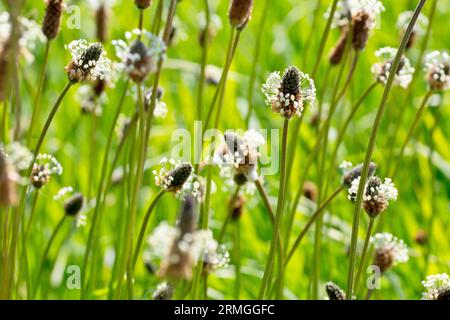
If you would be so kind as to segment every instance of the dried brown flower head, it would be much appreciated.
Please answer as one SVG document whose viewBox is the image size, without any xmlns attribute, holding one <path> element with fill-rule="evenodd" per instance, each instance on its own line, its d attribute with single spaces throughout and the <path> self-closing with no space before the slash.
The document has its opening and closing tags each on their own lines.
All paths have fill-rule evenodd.
<svg viewBox="0 0 450 320">
<path fill-rule="evenodd" d="M 58 35 L 61 19 L 62 13 L 65 8 L 65 4 L 64 4 L 63 0 L 46 0 L 46 5 L 47 5 L 43 22 L 42 27 L 43 34 L 50 40 L 54 39 Z"/>
<path fill-rule="evenodd" d="M 144 9 L 148 8 L 151 4 L 151 0 L 135 0 L 135 5 L 140 9 Z"/>
<path fill-rule="evenodd" d="M 369 35 L 370 29 L 368 21 L 372 18 L 370 16 L 367 12 L 361 11 L 356 14 L 353 18 L 353 30 L 352 45 L 355 50 L 362 50 L 365 48 Z"/>
<path fill-rule="evenodd" d="M 230 24 L 234 27 L 238 29 L 244 29 L 251 17 L 253 6 L 253 0 L 231 0 L 229 9 L 228 13 Z"/>
<path fill-rule="evenodd" d="M 317 198 L 318 190 L 316 184 L 310 181 L 306 181 L 304 184 L 303 189 L 303 195 L 308 199 L 314 202 L 318 201 L 317 200 Z"/>
<path fill-rule="evenodd" d="M 240 196 L 234 197 L 233 196 L 230 200 L 229 205 L 231 213 L 231 217 L 233 220 L 237 220 L 240 219 L 243 213 L 246 200 L 244 197 L 239 195 Z"/>
<path fill-rule="evenodd" d="M 346 29 L 343 29 L 340 37 L 337 42 L 336 46 L 333 49 L 329 57 L 330 64 L 332 65 L 336 65 L 340 63 L 343 57 L 343 56 L 348 38 L 349 34 L 347 27 Z"/>
<path fill-rule="evenodd" d="M 16 205 L 18 200 L 16 190 L 16 184 L 14 180 L 16 173 L 12 167 L 8 162 L 3 152 L 0 150 L 0 206 L 11 206 Z"/>
<path fill-rule="evenodd" d="M 70 216 L 74 216 L 78 214 L 80 211 L 82 207 L 84 202 L 84 198 L 82 194 L 81 193 L 77 193 L 65 201 L 64 206 L 65 213 Z"/>
</svg>

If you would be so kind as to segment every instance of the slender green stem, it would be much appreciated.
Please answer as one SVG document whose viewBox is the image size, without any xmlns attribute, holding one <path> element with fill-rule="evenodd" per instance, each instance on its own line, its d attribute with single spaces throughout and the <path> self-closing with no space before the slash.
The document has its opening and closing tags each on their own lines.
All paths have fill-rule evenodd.
<svg viewBox="0 0 450 320">
<path fill-rule="evenodd" d="M 231 199 L 229 208 L 223 224 L 221 230 L 217 239 L 218 243 L 222 243 L 223 238 L 225 234 L 227 226 L 228 226 L 229 222 L 231 219 L 234 202 L 235 201 L 237 200 L 241 187 L 239 184 L 236 188 L 234 193 Z"/>
<path fill-rule="evenodd" d="M 374 225 L 375 218 L 374 217 L 370 217 L 369 223 L 365 239 L 359 267 L 355 278 L 355 282 L 354 284 L 355 292 L 358 288 L 359 282 L 362 275 L 362 274 L 365 264 L 366 257 L 369 245 L 373 227 Z"/>
<path fill-rule="evenodd" d="M 336 139 L 335 146 L 332 153 L 331 160 L 329 168 L 329 176 L 328 181 L 325 189 L 326 191 L 328 186 L 332 180 L 334 176 L 335 168 L 335 164 L 337 156 L 337 153 L 342 142 L 345 136 L 346 131 L 348 127 L 353 119 L 360 106 L 361 106 L 365 99 L 369 94 L 378 84 L 378 82 L 374 82 L 360 97 L 357 101 L 353 106 L 342 127 L 339 131 Z"/>
<path fill-rule="evenodd" d="M 139 17 L 138 28 L 142 33 L 143 27 L 144 15 L 144 11 L 143 9 L 139 9 Z M 142 36 L 140 33 L 138 36 L 139 41 L 142 37 Z"/>
<path fill-rule="evenodd" d="M 198 87 L 197 108 L 197 115 L 198 119 L 202 119 L 203 107 L 203 99 L 205 83 L 206 73 L 205 73 L 207 62 L 209 43 L 209 31 L 211 16 L 211 12 L 208 0 L 204 0 L 205 12 L 205 21 L 206 21 L 203 32 L 204 32 L 204 37 L 203 42 L 201 45 L 202 52 L 201 57 L 200 75 Z"/>
<path fill-rule="evenodd" d="M 331 7 L 329 16 L 327 20 L 326 26 L 323 33 L 320 41 L 319 48 L 317 55 L 317 59 L 315 63 L 312 71 L 311 76 L 314 79 L 319 67 L 323 53 L 329 34 L 333 20 L 337 7 L 339 0 L 334 0 Z"/>
<path fill-rule="evenodd" d="M 31 120 L 29 126 L 28 132 L 27 145 L 30 146 L 33 135 L 34 129 L 35 124 L 37 121 L 36 117 L 40 114 L 40 101 L 43 90 L 45 79 L 45 75 L 47 67 L 51 42 L 49 39 L 46 44 L 42 67 L 39 79 L 36 95 L 34 102 L 34 107 L 32 113 Z"/>
<path fill-rule="evenodd" d="M 286 181 L 286 159 L 287 139 L 289 123 L 289 119 L 285 119 L 284 121 L 281 146 L 280 180 L 278 201 L 272 238 L 269 254 L 266 265 L 263 278 L 258 297 L 258 299 L 263 299 L 267 286 L 269 282 L 269 275 L 272 269 L 273 264 L 274 260 L 275 249 L 278 245 L 279 231 L 280 225 L 282 218 L 285 194 Z M 283 279 L 283 270 L 280 270 L 279 278 Z M 282 256 L 278 258 L 282 260 Z"/>
<path fill-rule="evenodd" d="M 415 66 L 415 70 L 413 74 L 411 83 L 409 84 L 407 92 L 406 97 L 403 104 L 399 109 L 399 113 L 397 118 L 395 122 L 395 127 L 393 136 L 389 139 L 387 163 L 387 168 L 386 172 L 389 173 L 391 170 L 391 164 L 393 161 L 395 144 L 404 118 L 405 110 L 407 110 L 411 100 L 412 95 L 414 91 L 414 85 L 416 80 L 421 78 L 418 75 L 422 69 L 423 58 L 428 45 L 429 39 L 431 34 L 432 26 L 434 19 L 437 4 L 437 0 L 434 0 L 431 5 L 429 16 L 429 22 L 427 28 L 419 54 Z"/>
<path fill-rule="evenodd" d="M 264 4 L 263 11 L 259 25 L 257 34 L 255 44 L 252 62 L 252 67 L 251 67 L 247 97 L 248 111 L 245 120 L 246 127 L 248 127 L 250 119 L 253 109 L 253 98 L 257 72 L 257 68 L 261 49 L 261 44 L 264 32 L 264 29 L 272 0 L 266 0 Z"/>
<path fill-rule="evenodd" d="M 255 184 L 260 195 L 269 214 L 269 217 L 271 221 L 272 225 L 274 225 L 275 219 L 275 215 L 272 208 L 271 207 L 268 197 L 262 185 L 260 180 L 259 179 L 255 181 Z"/>
<path fill-rule="evenodd" d="M 234 253 L 235 275 L 235 286 L 234 299 L 238 300 L 240 295 L 241 273 L 241 244 L 240 227 L 240 223 L 239 218 L 236 222 L 235 220 L 234 231 L 233 243 L 234 245 Z"/>
<path fill-rule="evenodd" d="M 150 217 L 153 210 L 161 197 L 165 194 L 165 190 L 160 190 L 153 199 L 150 204 L 144 217 L 136 244 L 133 257 L 133 265 L 132 263 L 133 268 L 135 268 L 141 249 Z"/>
<path fill-rule="evenodd" d="M 94 210 L 92 217 L 92 222 L 91 227 L 89 231 L 87 243 L 85 252 L 83 260 L 83 265 L 82 270 L 85 270 L 82 277 L 80 294 L 81 299 L 84 299 L 85 293 L 86 274 L 84 274 L 87 269 L 90 255 L 92 251 L 94 245 L 95 233 L 97 229 L 98 231 L 97 223 L 99 219 L 100 206 L 102 201 L 103 188 L 105 181 L 105 177 L 107 170 L 109 154 L 111 149 L 112 139 L 114 135 L 116 124 L 120 114 L 122 111 L 123 105 L 129 85 L 129 79 L 127 79 L 126 83 L 113 119 L 113 122 L 110 128 L 108 136 L 103 159 L 99 185 L 97 191 L 96 200 Z M 100 224 L 99 220 L 98 224 Z"/>
<path fill-rule="evenodd" d="M 61 229 L 65 221 L 68 216 L 65 213 L 56 226 L 47 244 L 43 254 L 41 258 L 41 260 L 34 288 L 32 295 L 32 299 L 33 298 L 35 297 L 40 285 L 42 274 L 49 252 L 54 241 L 57 235 Z"/>
<path fill-rule="evenodd" d="M 209 108 L 208 112 L 203 128 L 203 133 L 207 130 L 216 104 L 219 98 L 226 81 L 230 64 L 232 59 L 232 52 L 235 36 L 235 28 L 231 28 L 231 31 L 227 49 L 226 57 L 223 70 L 221 76 L 220 80 L 214 95 L 213 99 Z"/>
<path fill-rule="evenodd" d="M 399 153 L 396 158 L 396 159 L 393 171 L 391 175 L 392 177 L 396 176 L 403 156 L 407 145 L 413 135 L 418 123 L 419 123 L 426 108 L 428 99 L 429 99 L 432 93 L 431 89 L 430 91 L 428 91 L 423 99 L 421 104 L 409 129 L 406 137 L 403 143 Z"/>
<path fill-rule="evenodd" d="M 339 193 L 343 190 L 344 190 L 344 186 L 341 186 L 321 204 L 310 218 L 307 223 L 298 236 L 295 241 L 292 247 L 287 255 L 284 264 L 285 268 L 286 267 L 291 259 L 302 240 L 312 225 L 323 212 L 324 210 Z"/>
<path fill-rule="evenodd" d="M 160 28 L 162 15 L 163 9 L 163 1 L 165 0 L 159 0 L 153 22 L 152 23 L 152 29 L 151 29 L 153 34 L 158 34 Z"/>
<path fill-rule="evenodd" d="M 61 92 L 52 108 L 43 128 L 36 144 L 33 152 L 34 158 L 38 155 L 39 152 L 45 137 L 54 117 L 62 101 L 66 94 L 73 84 L 72 82 L 68 82 Z M 31 173 L 31 168 L 32 170 L 33 163 L 32 163 L 28 171 Z"/>
<path fill-rule="evenodd" d="M 353 287 L 354 281 L 353 277 L 354 273 L 356 259 L 356 250 L 358 237 L 359 221 L 363 194 L 369 171 L 369 166 L 375 146 L 376 140 L 385 109 L 387 100 L 393 83 L 394 78 L 398 69 L 400 61 L 418 16 L 426 1 L 427 0 L 420 0 L 415 10 L 408 26 L 404 34 L 392 66 L 392 72 L 389 74 L 374 123 L 366 152 L 356 200 L 352 226 L 352 232 L 350 250 L 350 255 L 349 268 L 347 280 L 347 289 L 346 293 L 347 299 L 351 299 L 353 292 Z"/>
</svg>

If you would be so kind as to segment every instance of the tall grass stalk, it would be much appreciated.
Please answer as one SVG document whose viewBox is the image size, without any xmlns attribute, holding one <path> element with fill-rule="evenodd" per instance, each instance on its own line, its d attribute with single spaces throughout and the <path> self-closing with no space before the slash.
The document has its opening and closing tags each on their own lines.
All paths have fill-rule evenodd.
<svg viewBox="0 0 450 320">
<path fill-rule="evenodd" d="M 91 227 L 89 230 L 88 238 L 83 260 L 83 265 L 82 270 L 87 270 L 89 259 L 90 253 L 94 246 L 95 233 L 99 228 L 97 225 L 97 220 L 100 225 L 100 208 L 102 200 L 103 192 L 108 164 L 108 160 L 115 129 L 117 121 L 122 110 L 125 98 L 129 85 L 130 80 L 127 79 L 120 99 L 108 134 L 107 141 L 103 158 L 100 176 L 100 180 L 97 189 L 96 200 L 94 210 L 92 217 L 92 222 Z M 85 298 L 85 293 L 86 275 L 84 271 L 82 278 L 80 294 L 81 299 Z"/>
<path fill-rule="evenodd" d="M 245 118 L 245 124 L 247 128 L 249 126 L 250 118 L 253 111 L 253 100 L 254 90 L 257 74 L 257 70 L 261 49 L 262 40 L 264 33 L 265 26 L 267 19 L 269 11 L 270 6 L 273 0 L 266 0 L 264 4 L 262 15 L 259 24 L 255 44 L 253 55 L 248 88 L 247 95 L 247 101 L 248 109 L 247 114 Z"/>
<path fill-rule="evenodd" d="M 258 299 L 263 299 L 268 284 L 270 280 L 269 275 L 273 266 L 275 250 L 278 244 L 280 224 L 282 220 L 283 209 L 284 205 L 286 182 L 285 184 L 286 176 L 286 159 L 287 139 L 289 123 L 288 119 L 284 120 L 281 145 L 280 170 L 280 177 L 279 192 L 277 204 L 277 209 L 275 217 L 275 220 L 272 237 L 269 254 L 266 265 L 258 297 Z M 279 276 L 281 285 L 283 282 L 283 271 L 281 268 Z M 281 255 L 279 258 L 281 262 L 283 259 Z"/>
<path fill-rule="evenodd" d="M 38 115 L 40 115 L 40 102 L 43 91 L 45 79 L 45 75 L 47 68 L 48 61 L 51 44 L 51 39 L 46 42 L 44 57 L 43 58 L 43 63 L 39 77 L 37 90 L 35 99 L 31 118 L 28 130 L 27 146 L 30 146 L 33 135 L 34 129 L 35 123 L 36 125 Z"/>
<path fill-rule="evenodd" d="M 354 285 L 355 291 L 357 291 L 360 279 L 364 268 L 367 255 L 367 253 L 374 224 L 375 218 L 373 217 L 369 217 L 369 222 L 363 247 L 363 252 L 362 250 L 360 262 L 357 273 L 355 279 Z"/>
<path fill-rule="evenodd" d="M 352 226 L 352 232 L 350 250 L 349 269 L 348 271 L 346 295 L 347 299 L 351 299 L 353 293 L 354 275 L 356 252 L 358 236 L 359 222 L 362 200 L 366 182 L 368 177 L 369 166 L 375 146 L 376 140 L 386 106 L 387 99 L 389 95 L 396 72 L 390 72 L 385 87 L 373 126 L 365 157 L 355 204 L 355 207 Z M 407 43 L 417 19 L 426 1 L 427 0 L 420 0 L 416 8 L 405 32 L 393 63 L 392 66 L 392 71 L 397 71 Z"/>
<path fill-rule="evenodd" d="M 419 53 L 415 67 L 414 65 L 415 70 L 412 79 L 411 83 L 409 84 L 405 99 L 403 105 L 399 109 L 399 113 L 395 123 L 394 131 L 393 135 L 389 139 L 387 164 L 388 164 L 386 172 L 389 173 L 391 170 L 391 165 L 393 161 L 395 151 L 394 151 L 400 128 L 404 118 L 405 112 L 408 108 L 408 106 L 411 102 L 412 96 L 414 92 L 414 86 L 418 78 L 419 80 L 419 74 L 422 69 L 423 58 L 429 42 L 432 29 L 432 25 L 434 20 L 438 0 L 432 0 L 429 16 L 429 20 L 426 32 Z"/>
<path fill-rule="evenodd" d="M 65 213 L 54 229 L 52 234 L 45 248 L 43 255 L 42 255 L 40 264 L 35 282 L 34 288 L 32 294 L 31 298 L 35 298 L 36 295 L 38 290 L 41 283 L 42 274 L 44 270 L 45 265 L 49 252 L 54 241 L 56 237 L 60 231 L 66 220 L 68 216 Z"/>
<path fill-rule="evenodd" d="M 209 43 L 209 30 L 211 19 L 211 10 L 209 5 L 208 0 L 204 0 L 205 24 L 203 32 L 204 32 L 204 38 L 203 42 L 201 46 L 202 51 L 201 56 L 200 70 L 198 87 L 197 106 L 197 115 L 198 119 L 202 119 L 203 110 L 204 92 L 206 73 L 205 74 L 206 68 L 208 55 Z"/>
</svg>

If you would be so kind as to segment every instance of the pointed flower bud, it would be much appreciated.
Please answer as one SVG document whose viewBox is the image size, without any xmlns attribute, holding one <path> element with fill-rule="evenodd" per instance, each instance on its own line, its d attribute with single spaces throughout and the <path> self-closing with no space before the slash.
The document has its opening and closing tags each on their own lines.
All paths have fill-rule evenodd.
<svg viewBox="0 0 450 320">
<path fill-rule="evenodd" d="M 64 206 L 65 213 L 70 216 L 76 216 L 80 211 L 82 207 L 84 202 L 84 198 L 82 194 L 81 193 L 77 193 L 65 201 Z"/>
<path fill-rule="evenodd" d="M 54 39 L 57 35 L 59 31 L 60 24 L 61 18 L 62 13 L 65 8 L 65 4 L 64 4 L 63 0 L 46 0 L 46 5 L 47 5 L 43 22 L 42 29 L 43 34 L 46 36 L 48 40 Z"/>
<path fill-rule="evenodd" d="M 173 295 L 173 291 L 174 291 L 173 287 L 169 284 L 165 282 L 160 284 L 159 284 L 156 289 L 152 296 L 153 300 L 171 300 Z"/>
<path fill-rule="evenodd" d="M 238 29 L 243 29 L 251 18 L 253 7 L 253 0 L 231 0 L 229 9 L 228 14 L 231 26 L 232 26 Z"/>
<path fill-rule="evenodd" d="M 343 290 L 338 286 L 334 283 L 330 281 L 325 284 L 325 290 L 329 298 L 329 300 L 346 300 L 346 296 Z"/>
</svg>

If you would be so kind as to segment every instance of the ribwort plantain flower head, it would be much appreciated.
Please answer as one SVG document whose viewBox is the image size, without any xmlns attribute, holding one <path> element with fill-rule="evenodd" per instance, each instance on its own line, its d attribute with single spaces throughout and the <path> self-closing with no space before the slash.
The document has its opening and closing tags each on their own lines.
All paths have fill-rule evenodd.
<svg viewBox="0 0 450 320">
<path fill-rule="evenodd" d="M 174 289 L 169 283 L 163 282 L 158 285 L 152 296 L 153 300 L 171 300 L 173 296 L 174 290 Z"/>
<path fill-rule="evenodd" d="M 162 167 L 158 173 L 155 169 L 153 173 L 155 176 L 155 184 L 163 189 L 163 190 L 177 194 L 184 190 L 187 191 L 192 191 L 192 178 L 191 174 L 193 170 L 192 165 L 188 163 L 182 162 L 175 162 L 175 160 L 165 158 L 160 161 Z"/>
<path fill-rule="evenodd" d="M 383 4 L 377 0 L 349 0 L 347 1 L 339 1 L 336 13 L 335 13 L 333 21 L 333 26 L 343 29 L 349 29 L 349 26 L 352 25 L 353 31 L 352 43 L 355 50 L 360 50 L 364 49 L 369 36 L 370 31 L 374 28 L 377 20 L 381 12 L 385 10 Z M 328 18 L 330 11 L 329 9 L 326 17 Z"/>
<path fill-rule="evenodd" d="M 140 82 L 144 80 L 148 74 L 154 72 L 159 61 L 165 57 L 166 47 L 162 39 L 144 30 L 135 29 L 135 30 L 125 33 L 125 40 L 113 40 L 113 45 L 115 46 L 116 54 L 120 61 L 119 68 L 128 74 L 133 81 Z M 132 41 L 132 37 L 140 37 L 140 39 L 136 39 Z"/>
<path fill-rule="evenodd" d="M 288 119 L 295 115 L 301 117 L 305 104 L 313 104 L 316 98 L 316 89 L 313 80 L 306 74 L 300 71 L 295 67 L 289 67 L 284 72 L 283 76 L 277 71 L 270 74 L 266 82 L 262 87 L 262 90 L 266 98 L 266 104 L 271 107 L 272 111 L 279 114 L 285 118 Z"/>
<path fill-rule="evenodd" d="M 231 26 L 239 30 L 243 30 L 251 18 L 253 7 L 253 0 L 231 0 L 229 9 L 228 13 L 229 19 Z"/>
<path fill-rule="evenodd" d="M 422 293 L 422 300 L 450 300 L 450 277 L 445 273 L 440 274 L 436 274 L 427 276 L 426 280 L 421 282 L 424 287 L 426 291 Z"/>
<path fill-rule="evenodd" d="M 232 184 L 244 185 L 249 181 L 255 182 L 259 178 L 257 165 L 260 154 L 258 148 L 265 143 L 264 137 L 256 131 L 252 130 L 247 131 L 241 136 L 233 132 L 226 132 L 224 135 L 224 143 L 215 155 L 214 162 L 220 166 L 220 175 L 225 178 L 230 179 L 229 183 Z"/>
<path fill-rule="evenodd" d="M 337 285 L 334 283 L 330 281 L 325 284 L 325 290 L 330 301 L 331 300 L 346 300 L 346 295 L 344 291 Z"/>
<path fill-rule="evenodd" d="M 428 85 L 431 90 L 440 90 L 444 91 L 450 89 L 450 55 L 445 51 L 433 51 L 426 55 L 425 60 L 425 66 L 426 78 Z"/>
<path fill-rule="evenodd" d="M 372 66 L 371 71 L 376 80 L 384 85 L 386 84 L 391 69 L 396 55 L 397 53 L 397 49 L 389 47 L 385 47 L 376 51 L 375 55 L 382 61 L 376 63 Z M 399 86 L 406 89 L 412 80 L 415 69 L 411 65 L 409 60 L 406 56 L 402 56 L 399 63 L 398 69 L 395 75 L 393 84 Z"/>
<path fill-rule="evenodd" d="M 44 19 L 42 25 L 42 31 L 48 40 L 55 39 L 59 31 L 60 24 L 62 13 L 65 9 L 65 4 L 63 0 L 46 0 L 46 9 Z"/>
<path fill-rule="evenodd" d="M 151 4 L 152 1 L 150 0 L 135 0 L 135 5 L 136 5 L 138 9 L 144 9 L 148 8 Z"/>
<path fill-rule="evenodd" d="M 25 58 L 27 62 L 32 62 L 34 59 L 33 52 L 36 46 L 36 42 L 44 42 L 46 38 L 42 32 L 41 28 L 36 22 L 20 16 L 18 18 L 21 30 L 20 36 L 18 41 L 20 54 Z M 12 28 L 11 27 L 10 16 L 8 12 L 2 12 L 0 15 L 0 53 L 5 52 L 9 46 Z"/>
<path fill-rule="evenodd" d="M 153 113 L 154 117 L 163 119 L 167 116 L 168 110 L 166 103 L 162 100 L 162 96 L 163 92 L 161 88 L 158 88 L 157 95 L 155 103 L 155 107 Z M 150 107 L 151 103 L 152 89 L 151 89 L 145 94 L 144 99 L 144 107 L 146 111 L 148 111 Z"/>
<path fill-rule="evenodd" d="M 206 272 L 210 272 L 226 265 L 229 260 L 229 255 L 227 251 L 214 240 L 210 230 L 197 230 L 190 233 L 184 233 L 177 227 L 171 227 L 166 222 L 162 222 L 154 231 L 148 241 L 150 248 L 149 254 L 155 258 L 159 259 L 161 262 L 158 274 L 161 277 L 165 277 L 171 279 L 191 279 L 194 267 L 199 262 L 203 263 Z"/>
<path fill-rule="evenodd" d="M 84 200 L 84 196 L 80 193 L 76 193 L 65 201 L 64 206 L 65 213 L 69 216 L 75 216 L 79 213 L 83 206 Z"/>
<path fill-rule="evenodd" d="M 363 195 L 362 205 L 368 215 L 373 218 L 377 216 L 386 210 L 389 204 L 389 201 L 397 199 L 398 192 L 390 178 L 385 178 L 383 182 L 378 176 L 372 176 L 367 180 Z M 360 176 L 352 181 L 352 185 L 348 190 L 348 196 L 351 201 L 356 201 L 356 198 L 359 186 L 360 180 Z"/>
<path fill-rule="evenodd" d="M 111 61 L 107 58 L 102 44 L 98 43 L 90 43 L 83 39 L 73 41 L 65 47 L 70 51 L 72 58 L 71 62 L 67 65 L 65 69 L 68 75 L 68 79 L 73 83 L 80 83 L 86 81 L 104 80 L 111 70 Z"/>
<path fill-rule="evenodd" d="M 424 15 L 420 13 L 414 26 L 411 34 L 406 45 L 406 48 L 409 49 L 414 46 L 415 43 L 418 36 L 421 36 L 425 34 L 428 27 L 429 22 L 428 18 Z M 409 24 L 414 13 L 413 11 L 405 11 L 400 13 L 396 23 L 396 26 L 402 38 Z"/>
<path fill-rule="evenodd" d="M 360 177 L 362 172 L 363 166 L 363 164 L 359 164 L 355 166 L 353 166 L 351 162 L 347 161 L 343 161 L 340 165 L 340 169 L 343 171 L 343 184 L 349 189 L 352 185 L 353 180 L 354 180 Z M 377 166 L 374 162 L 369 163 L 368 177 L 372 177 L 374 174 Z"/>
<path fill-rule="evenodd" d="M 36 158 L 35 162 L 33 165 L 31 176 L 31 183 L 36 189 L 40 189 L 48 183 L 52 175 L 61 175 L 63 170 L 62 166 L 60 164 L 56 159 L 56 158 L 48 154 L 39 154 Z"/>
<path fill-rule="evenodd" d="M 399 263 L 403 263 L 409 261 L 409 250 L 405 243 L 402 240 L 395 237 L 389 233 L 378 233 L 372 236 L 370 240 L 374 247 L 375 251 L 374 260 L 374 264 L 379 267 L 381 272 L 384 272 L 391 267 Z"/>
</svg>

